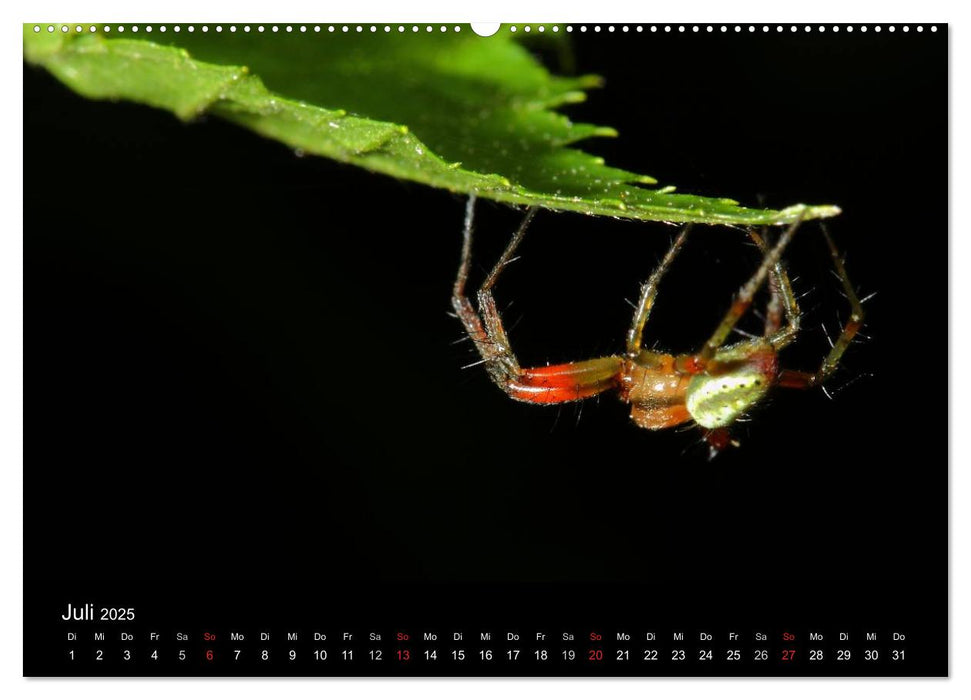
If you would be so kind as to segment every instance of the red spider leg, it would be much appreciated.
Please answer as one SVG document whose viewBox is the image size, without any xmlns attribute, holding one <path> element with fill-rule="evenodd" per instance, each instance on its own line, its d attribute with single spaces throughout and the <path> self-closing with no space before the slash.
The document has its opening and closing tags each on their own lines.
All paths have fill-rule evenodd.
<svg viewBox="0 0 971 700">
<path fill-rule="evenodd" d="M 706 363 L 714 357 L 716 352 L 724 343 L 730 333 L 740 319 L 750 307 L 758 290 L 765 281 L 770 271 L 779 263 L 782 253 L 796 232 L 802 220 L 802 214 L 780 237 L 774 246 L 764 258 L 758 269 L 740 290 L 730 309 L 703 348 L 698 357 L 702 364 Z"/>
<path fill-rule="evenodd" d="M 508 382 L 505 388 L 511 397 L 518 400 L 533 403 L 551 404 L 575 401 L 594 396 L 619 385 L 622 366 L 621 357 L 610 356 L 542 367 L 523 369 L 516 379 Z"/>
<path fill-rule="evenodd" d="M 522 222 L 478 292 L 479 313 L 464 293 L 470 267 L 475 195 L 468 200 L 463 231 L 463 243 L 460 264 L 453 290 L 453 307 L 475 345 L 492 380 L 512 398 L 531 403 L 559 403 L 580 400 L 618 386 L 623 358 L 614 356 L 536 368 L 521 368 L 509 341 L 491 290 L 523 238 L 529 223 L 536 212 L 536 207 L 529 208 Z"/>
<path fill-rule="evenodd" d="M 862 306 L 846 272 L 844 262 L 834 242 L 824 226 L 823 233 L 844 292 L 851 306 L 851 314 L 849 320 L 829 353 L 815 373 L 790 370 L 784 370 L 780 373 L 778 385 L 790 388 L 810 388 L 820 384 L 835 371 L 840 359 L 863 324 L 864 316 Z"/>
</svg>

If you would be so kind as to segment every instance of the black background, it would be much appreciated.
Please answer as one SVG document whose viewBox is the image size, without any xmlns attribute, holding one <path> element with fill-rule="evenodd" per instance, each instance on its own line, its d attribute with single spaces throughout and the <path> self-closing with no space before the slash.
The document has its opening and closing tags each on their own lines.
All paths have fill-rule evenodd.
<svg viewBox="0 0 971 700">
<path fill-rule="evenodd" d="M 780 390 L 734 433 L 743 445 L 709 462 L 698 430 L 652 433 L 636 428 L 612 396 L 554 409 L 513 403 L 489 382 L 471 348 L 449 312 L 464 198 L 294 152 L 218 120 L 180 121 L 147 107 L 82 100 L 38 69 L 25 68 L 25 259 L 29 321 L 29 463 L 24 475 L 27 584 L 69 579 L 133 587 L 141 582 L 243 586 L 344 583 L 641 583 L 695 591 L 759 589 L 886 592 L 915 584 L 934 598 L 896 601 L 903 608 L 928 605 L 943 625 L 946 588 L 947 40 L 945 32 L 755 33 L 573 34 L 575 70 L 605 76 L 605 87 L 565 110 L 573 119 L 615 126 L 621 136 L 583 144 L 611 164 L 652 175 L 677 189 L 775 207 L 801 202 L 839 204 L 845 213 L 830 223 L 860 294 L 878 293 L 867 305 L 867 341 L 852 345 L 830 386 L 837 394 Z M 542 212 L 496 292 L 523 364 L 567 361 L 620 351 L 637 289 L 666 249 L 673 227 Z M 660 348 L 685 352 L 700 346 L 759 259 L 738 230 L 701 227 L 666 280 L 645 336 Z M 828 349 L 820 323 L 834 336 L 847 313 L 815 222 L 796 238 L 787 255 L 806 314 L 799 346 L 783 355 L 786 366 L 813 369 Z M 520 215 L 505 206 L 482 201 L 478 218 L 477 275 L 494 260 Z M 553 70 L 560 68 L 555 50 L 537 49 Z"/>
</svg>

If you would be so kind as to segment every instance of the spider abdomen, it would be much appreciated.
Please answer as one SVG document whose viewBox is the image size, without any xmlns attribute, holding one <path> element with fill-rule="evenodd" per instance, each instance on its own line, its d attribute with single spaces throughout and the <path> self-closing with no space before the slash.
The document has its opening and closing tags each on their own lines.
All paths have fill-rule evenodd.
<svg viewBox="0 0 971 700">
<path fill-rule="evenodd" d="M 764 397 L 773 381 L 773 374 L 756 363 L 742 365 L 732 371 L 713 375 L 699 374 L 692 378 L 687 388 L 685 400 L 686 408 L 696 423 L 707 429 L 714 429 L 728 426 Z"/>
</svg>

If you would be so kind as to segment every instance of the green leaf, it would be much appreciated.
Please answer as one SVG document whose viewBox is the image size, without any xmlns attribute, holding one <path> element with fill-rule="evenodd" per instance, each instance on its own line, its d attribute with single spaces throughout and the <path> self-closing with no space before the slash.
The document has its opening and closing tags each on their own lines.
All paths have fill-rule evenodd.
<svg viewBox="0 0 971 700">
<path fill-rule="evenodd" d="M 572 122 L 555 108 L 585 99 L 585 91 L 600 84 L 597 76 L 563 77 L 551 75 L 506 30 L 484 39 L 463 26 L 461 31 L 405 32 L 313 32 L 279 33 L 223 30 L 140 33 L 96 32 L 55 31 L 24 25 L 24 46 L 26 61 L 46 68 L 75 91 L 90 98 L 130 100 L 171 111 L 184 121 L 211 113 L 310 154 L 328 157 L 399 178 L 498 201 L 634 219 L 705 223 L 772 224 L 838 215 L 839 207 L 795 205 L 780 211 L 741 208 L 732 200 L 672 193 L 673 187 L 653 188 L 654 178 L 607 166 L 602 159 L 572 146 L 592 136 L 616 136 L 612 128 Z"/>
</svg>

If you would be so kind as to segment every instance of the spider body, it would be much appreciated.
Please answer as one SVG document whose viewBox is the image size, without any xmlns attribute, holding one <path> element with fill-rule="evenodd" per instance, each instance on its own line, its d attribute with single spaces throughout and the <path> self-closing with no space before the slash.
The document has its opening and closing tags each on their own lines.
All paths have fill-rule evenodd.
<svg viewBox="0 0 971 700">
<path fill-rule="evenodd" d="M 761 235 L 751 230 L 749 235 L 763 253 L 762 264 L 741 289 L 718 327 L 699 352 L 678 355 L 642 349 L 643 329 L 649 317 L 660 281 L 687 238 L 691 226 L 684 227 L 657 268 L 643 285 L 623 354 L 534 368 L 521 368 L 512 350 L 491 290 L 502 270 L 510 260 L 536 210 L 531 209 L 478 292 L 478 312 L 464 293 L 470 264 L 474 195 L 467 205 L 461 263 L 453 291 L 453 307 L 475 345 L 492 380 L 513 399 L 536 404 L 555 404 L 581 400 L 612 390 L 631 407 L 631 418 L 637 426 L 651 430 L 661 430 L 693 422 L 703 428 L 713 455 L 735 442 L 727 429 L 766 396 L 772 387 L 805 388 L 817 386 L 831 374 L 863 322 L 863 311 L 833 241 L 824 230 L 835 268 L 852 309 L 850 320 L 816 373 L 780 369 L 778 353 L 798 337 L 800 311 L 780 257 L 801 223 L 797 218 L 770 249 Z M 763 336 L 725 345 L 726 339 L 753 302 L 756 292 L 768 281 L 770 293 Z"/>
</svg>

